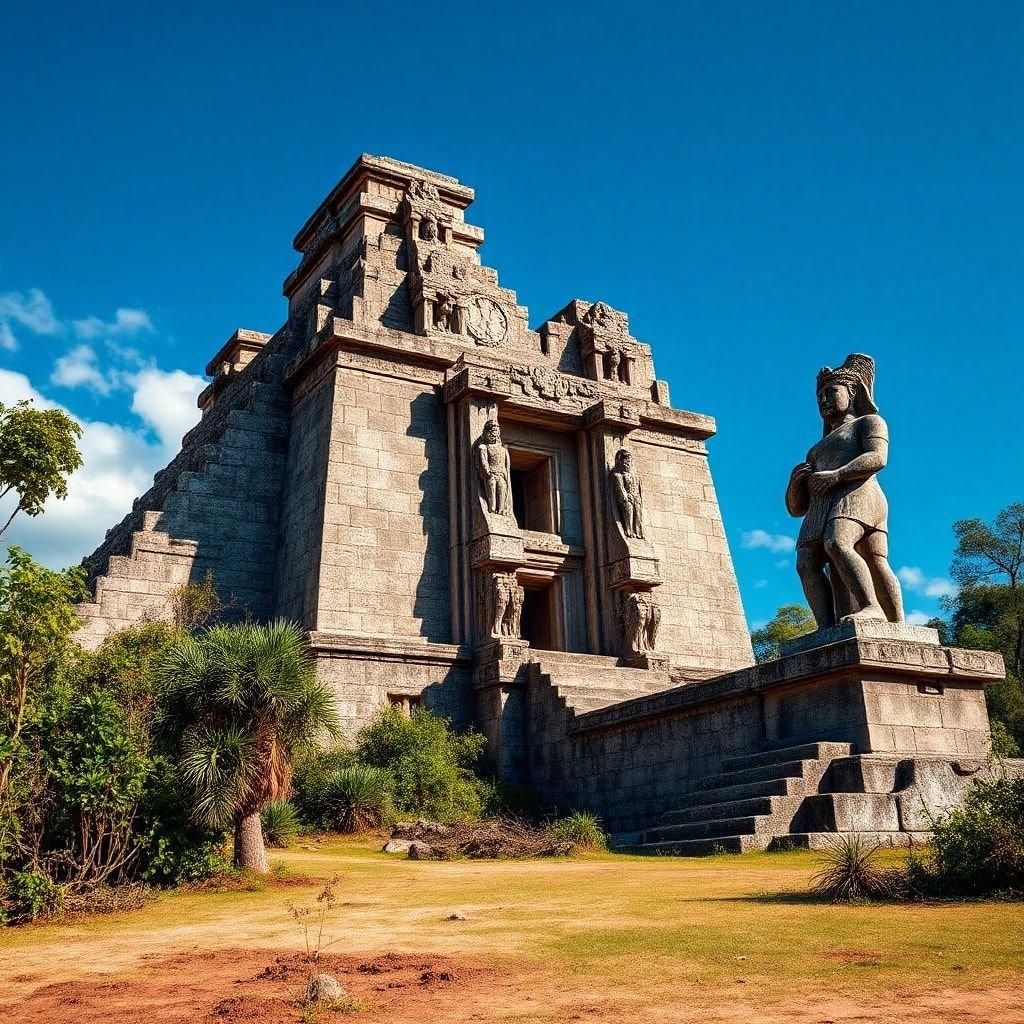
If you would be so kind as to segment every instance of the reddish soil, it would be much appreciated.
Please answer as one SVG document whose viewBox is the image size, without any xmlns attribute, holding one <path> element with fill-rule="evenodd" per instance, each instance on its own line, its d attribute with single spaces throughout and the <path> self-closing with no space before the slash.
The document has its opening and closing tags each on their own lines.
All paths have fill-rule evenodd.
<svg viewBox="0 0 1024 1024">
<path fill-rule="evenodd" d="M 143 958 L 145 965 L 135 970 L 37 986 L 19 1003 L 0 1007 L 2 1024 L 107 1024 L 114 1022 L 143 1022 L 149 1024 L 219 1024 L 224 1021 L 292 1024 L 301 1019 L 302 999 L 311 970 L 304 954 L 278 955 L 270 951 L 238 949 Z M 431 1021 L 441 1008 L 484 985 L 491 971 L 442 957 L 388 954 L 364 958 L 323 954 L 315 970 L 337 977 L 352 1002 L 341 1006 L 343 1013 L 320 1012 L 319 1017 L 334 1020 L 352 1016 L 364 1022 L 416 1018 Z M 42 978 L 22 974 L 9 980 L 24 986 Z"/>
</svg>

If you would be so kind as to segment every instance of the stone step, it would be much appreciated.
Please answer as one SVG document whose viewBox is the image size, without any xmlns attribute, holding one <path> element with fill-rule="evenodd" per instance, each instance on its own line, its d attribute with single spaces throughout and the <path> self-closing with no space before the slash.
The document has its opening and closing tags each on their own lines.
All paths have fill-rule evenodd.
<svg viewBox="0 0 1024 1024">
<path fill-rule="evenodd" d="M 798 760 L 819 760 L 847 756 L 852 752 L 852 744 L 836 742 L 810 742 L 797 745 L 769 749 L 754 754 L 727 758 L 722 763 L 722 772 L 731 772 Z"/>
<path fill-rule="evenodd" d="M 759 835 L 722 835 L 698 839 L 667 841 L 644 843 L 634 848 L 631 852 L 646 855 L 705 856 L 721 853 L 739 853 L 767 849 L 771 837 Z"/>
<path fill-rule="evenodd" d="M 760 796 L 715 803 L 701 803 L 663 814 L 660 821 L 660 826 L 669 826 L 686 824 L 701 821 L 716 820 L 747 816 L 762 816 L 771 814 L 775 808 L 772 797 L 768 796 Z"/>
<path fill-rule="evenodd" d="M 699 805 L 764 797 L 793 795 L 802 789 L 801 778 L 791 778 L 770 779 L 761 781 L 697 790 L 684 794 L 679 798 L 678 809 L 680 810 Z"/>
<path fill-rule="evenodd" d="M 758 832 L 758 827 L 765 819 L 758 816 L 742 816 L 719 819 L 704 820 L 682 824 L 660 826 L 644 831 L 642 835 L 643 844 L 735 835 L 752 835 Z"/>
<path fill-rule="evenodd" d="M 855 835 L 863 841 L 885 847 L 903 847 L 926 844 L 932 835 L 928 832 L 894 832 L 863 831 L 859 832 L 838 834 L 834 832 L 797 832 L 773 837 L 767 848 L 771 850 L 803 849 L 818 850 L 829 850 L 834 848 L 838 841 Z"/>
<path fill-rule="evenodd" d="M 729 772 L 723 772 L 710 777 L 706 780 L 708 788 L 715 788 L 751 782 L 755 782 L 786 778 L 803 778 L 805 771 L 805 766 L 809 766 L 812 762 L 801 760 L 792 760 L 775 763 L 771 763 L 755 767 Z"/>
</svg>

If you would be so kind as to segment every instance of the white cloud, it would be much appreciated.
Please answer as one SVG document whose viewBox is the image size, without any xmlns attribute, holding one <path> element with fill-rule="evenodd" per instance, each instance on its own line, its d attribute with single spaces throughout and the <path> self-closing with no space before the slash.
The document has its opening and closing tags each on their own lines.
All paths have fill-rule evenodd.
<svg viewBox="0 0 1024 1024">
<path fill-rule="evenodd" d="M 769 581 L 766 579 L 758 579 L 753 585 L 755 589 L 761 589 L 765 588 L 769 586 Z"/>
<path fill-rule="evenodd" d="M 19 292 L 9 292 L 0 294 L 0 347 L 9 351 L 16 351 L 18 347 L 18 341 L 11 327 L 12 322 L 28 328 L 32 333 L 47 335 L 59 333 L 61 325 L 55 316 L 50 301 L 42 291 L 36 288 L 31 288 L 27 296 Z"/>
<path fill-rule="evenodd" d="M 907 589 L 922 596 L 935 599 L 955 596 L 958 592 L 956 586 L 948 579 L 941 577 L 929 577 L 918 567 L 905 566 L 897 569 L 897 575 Z"/>
<path fill-rule="evenodd" d="M 103 395 L 109 394 L 112 389 L 114 382 L 102 373 L 97 364 L 96 352 L 88 345 L 82 343 L 57 359 L 50 380 L 53 384 L 69 388 L 84 387 Z"/>
<path fill-rule="evenodd" d="M 913 610 L 906 614 L 906 620 L 909 625 L 926 625 L 934 616 L 920 610 Z"/>
<path fill-rule="evenodd" d="M 193 405 L 188 422 L 180 395 L 185 388 L 179 377 L 202 383 L 179 370 L 166 374 L 154 368 L 141 371 L 148 376 L 136 385 L 136 396 L 141 394 L 144 411 L 136 410 L 147 426 L 158 434 L 159 442 L 150 441 L 146 429 L 134 429 L 116 424 L 82 419 L 69 412 L 84 428 L 79 444 L 84 465 L 69 478 L 67 500 L 50 499 L 39 517 L 18 516 L 3 537 L 3 546 L 17 544 L 29 550 L 39 560 L 54 567 L 76 564 L 100 544 L 107 529 L 117 524 L 130 511 L 133 501 L 149 488 L 154 472 L 166 464 L 177 450 L 181 432 L 198 419 L 199 411 Z M 21 399 L 31 399 L 39 408 L 63 408 L 39 393 L 24 374 L 0 369 L 0 403 L 9 405 Z M 11 495 L 0 506 L 1 523 L 14 508 Z M 162 396 L 167 408 L 155 413 L 151 406 Z M 170 379 L 171 383 L 160 389 L 160 379 Z"/>
<path fill-rule="evenodd" d="M 165 447 L 172 450 L 179 446 L 183 435 L 198 421 L 200 415 L 196 402 L 200 393 L 207 385 L 203 378 L 178 370 L 166 372 L 154 367 L 148 367 L 131 376 L 130 382 L 134 392 L 131 408 L 156 432 Z"/>
<path fill-rule="evenodd" d="M 72 328 L 78 337 L 90 340 L 100 337 L 131 336 L 142 332 L 153 333 L 155 329 L 150 317 L 145 311 L 132 308 L 117 308 L 113 321 L 106 322 L 94 316 L 72 321 Z"/>
<path fill-rule="evenodd" d="M 742 533 L 742 547 L 749 549 L 763 548 L 776 553 L 794 550 L 796 545 L 795 539 L 786 535 L 772 534 L 762 529 L 757 529 Z"/>
</svg>

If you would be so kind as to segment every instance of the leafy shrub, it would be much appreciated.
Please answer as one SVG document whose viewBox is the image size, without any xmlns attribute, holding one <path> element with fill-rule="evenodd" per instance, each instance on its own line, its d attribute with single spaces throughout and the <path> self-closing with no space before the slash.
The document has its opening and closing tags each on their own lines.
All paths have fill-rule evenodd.
<svg viewBox="0 0 1024 1024">
<path fill-rule="evenodd" d="M 289 846 L 291 841 L 299 832 L 300 824 L 295 807 L 287 800 L 271 801 L 265 805 L 261 812 L 261 821 L 265 841 L 268 846 L 278 848 L 285 848 Z"/>
<path fill-rule="evenodd" d="M 607 848 L 607 839 L 596 816 L 585 812 L 576 812 L 568 816 L 554 821 L 548 829 L 554 840 L 567 843 L 575 850 L 599 850 Z"/>
<path fill-rule="evenodd" d="M 355 763 L 355 753 L 349 749 L 342 747 L 329 748 L 309 747 L 298 754 L 294 762 L 292 783 L 293 791 L 292 801 L 302 821 L 311 828 L 326 830 L 332 828 L 331 816 L 332 812 L 327 803 L 327 791 L 339 772 Z"/>
<path fill-rule="evenodd" d="M 385 708 L 375 721 L 361 731 L 357 739 L 356 757 L 360 763 L 381 769 L 391 778 L 396 811 L 423 815 L 441 821 L 465 820 L 480 817 L 489 787 L 473 774 L 485 745 L 485 738 L 477 732 L 455 733 L 447 721 L 419 708 L 407 717 L 399 708 Z"/>
<path fill-rule="evenodd" d="M 883 869 L 876 863 L 880 846 L 854 834 L 836 836 L 824 858 L 824 866 L 812 879 L 812 892 L 835 902 L 842 902 L 890 898 L 898 894 L 900 873 Z"/>
<path fill-rule="evenodd" d="M 935 824 L 930 856 L 912 861 L 909 869 L 911 885 L 922 891 L 943 895 L 978 896 L 1000 894 L 1019 897 L 1024 895 L 1024 778 L 977 782 L 968 792 L 964 804 Z"/>
<path fill-rule="evenodd" d="M 1014 737 L 1009 730 L 1004 722 L 997 720 L 991 720 L 991 748 L 993 757 L 1006 758 L 1016 758 L 1021 756 L 1021 749 Z"/>
<path fill-rule="evenodd" d="M 381 824 L 388 817 L 391 806 L 391 779 L 383 770 L 365 765 L 354 764 L 337 772 L 328 785 L 325 795 L 325 807 L 331 826 L 344 833 L 350 833 Z"/>
<path fill-rule="evenodd" d="M 41 915 L 53 913 L 59 908 L 64 890 L 41 871 L 27 870 L 11 872 L 7 875 L 0 890 L 0 923 L 19 923 L 34 920 Z"/>
</svg>

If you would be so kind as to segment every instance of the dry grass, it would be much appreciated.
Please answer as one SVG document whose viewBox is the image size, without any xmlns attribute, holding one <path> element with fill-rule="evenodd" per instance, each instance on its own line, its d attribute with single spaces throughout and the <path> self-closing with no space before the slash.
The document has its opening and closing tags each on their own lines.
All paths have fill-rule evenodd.
<svg viewBox="0 0 1024 1024">
<path fill-rule="evenodd" d="M 807 897 L 808 882 L 820 865 L 820 856 L 803 852 L 683 859 L 594 854 L 569 860 L 483 861 L 411 861 L 377 853 L 381 837 L 343 840 L 327 837 L 280 854 L 300 884 L 285 892 L 271 885 L 260 892 L 172 893 L 135 912 L 20 929 L 0 936 L 0 1005 L 29 996 L 42 983 L 141 969 L 147 957 L 243 948 L 295 951 L 301 944 L 285 905 L 304 899 L 302 885 L 308 878 L 310 896 L 332 875 L 341 875 L 331 952 L 358 955 L 386 952 L 437 955 L 505 971 L 508 981 L 434 1010 L 432 1020 L 527 1021 L 598 1020 L 901 1021 L 1024 1021 L 1016 993 L 1024 972 L 1024 909 L 1018 903 L 831 905 Z M 447 920 L 455 910 L 466 916 L 464 921 Z"/>
</svg>

